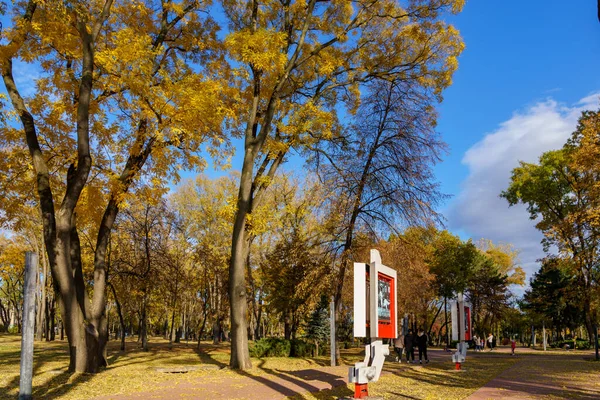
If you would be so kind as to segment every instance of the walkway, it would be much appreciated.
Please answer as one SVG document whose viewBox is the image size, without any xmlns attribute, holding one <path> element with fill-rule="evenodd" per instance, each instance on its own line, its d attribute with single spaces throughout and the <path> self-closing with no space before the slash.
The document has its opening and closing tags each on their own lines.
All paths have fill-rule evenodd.
<svg viewBox="0 0 600 400">
<path fill-rule="evenodd" d="M 512 399 L 600 399 L 600 382 L 598 378 L 598 364 L 589 359 L 585 361 L 580 353 L 558 357 L 538 351 L 532 354 L 517 354 L 518 362 L 467 398 L 467 400 Z M 508 348 L 503 351 L 508 352 Z"/>
</svg>

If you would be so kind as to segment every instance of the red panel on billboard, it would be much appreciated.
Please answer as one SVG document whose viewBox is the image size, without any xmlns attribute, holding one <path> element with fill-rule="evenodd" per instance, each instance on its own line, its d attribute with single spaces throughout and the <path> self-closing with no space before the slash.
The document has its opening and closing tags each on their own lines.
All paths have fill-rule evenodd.
<svg viewBox="0 0 600 400">
<path fill-rule="evenodd" d="M 471 340 L 471 312 L 470 307 L 466 306 L 464 307 L 465 313 L 464 312 L 465 318 L 465 340 Z"/>
<path fill-rule="evenodd" d="M 395 300 L 393 295 L 395 292 L 395 282 L 393 278 L 387 275 L 378 272 L 378 294 L 377 305 L 378 327 L 378 338 L 395 338 L 396 313 L 395 306 Z"/>
</svg>

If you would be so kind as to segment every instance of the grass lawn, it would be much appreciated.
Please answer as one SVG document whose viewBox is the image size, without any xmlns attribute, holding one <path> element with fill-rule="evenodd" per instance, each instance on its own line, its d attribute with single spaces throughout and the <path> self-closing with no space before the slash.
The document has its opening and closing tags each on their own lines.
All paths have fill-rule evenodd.
<svg viewBox="0 0 600 400">
<path fill-rule="evenodd" d="M 128 350 L 122 353 L 118 349 L 119 344 L 116 340 L 109 343 L 109 368 L 96 375 L 67 373 L 68 359 L 66 342 L 35 342 L 33 393 L 34 398 L 86 399 L 100 396 L 149 392 L 179 387 L 200 382 L 220 388 L 226 381 L 230 391 L 252 381 L 267 382 L 275 378 L 298 377 L 298 372 L 310 370 L 326 370 L 329 361 L 328 357 L 308 358 L 283 358 L 253 359 L 253 370 L 242 373 L 228 369 L 229 349 L 228 344 L 216 345 L 203 341 L 201 351 L 197 351 L 194 343 L 181 343 L 169 348 L 168 342 L 158 338 L 151 338 L 149 352 L 140 351 L 135 340 L 127 343 Z M 549 382 L 563 381 L 568 376 L 571 380 L 584 382 L 596 376 L 600 370 L 598 363 L 584 361 L 581 354 L 574 352 L 553 352 L 519 351 L 519 357 L 511 357 L 505 352 L 470 354 L 465 365 L 466 372 L 455 372 L 448 353 L 432 350 L 432 363 L 424 367 L 387 362 L 379 382 L 369 385 L 369 393 L 391 399 L 405 396 L 421 399 L 463 399 L 495 377 L 501 375 L 539 379 Z M 0 335 L 0 399 L 14 399 L 18 393 L 19 377 L 20 337 L 13 335 Z M 292 399 L 333 399 L 353 395 L 353 385 L 342 386 L 310 394 L 296 394 Z M 193 366 L 198 369 L 184 374 L 173 374 L 158 372 L 157 367 Z M 361 360 L 360 349 L 342 350 L 343 361 L 349 365 Z M 541 362 L 552 365 L 542 373 L 536 371 L 535 364 L 537 360 L 554 359 L 559 362 Z M 335 371 L 340 376 L 344 375 L 343 368 Z"/>
</svg>

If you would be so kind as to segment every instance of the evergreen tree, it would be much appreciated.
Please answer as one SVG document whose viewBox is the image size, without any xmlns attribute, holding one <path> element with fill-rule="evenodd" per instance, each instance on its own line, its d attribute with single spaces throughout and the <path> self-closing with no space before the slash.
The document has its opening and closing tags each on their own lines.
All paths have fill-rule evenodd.
<svg viewBox="0 0 600 400">
<path fill-rule="evenodd" d="M 319 343 L 327 340 L 330 334 L 328 310 L 328 302 L 327 297 L 323 295 L 314 311 L 312 312 L 307 324 L 307 332 L 306 337 L 310 340 L 314 341 L 315 345 L 315 356 L 319 356 Z"/>
</svg>

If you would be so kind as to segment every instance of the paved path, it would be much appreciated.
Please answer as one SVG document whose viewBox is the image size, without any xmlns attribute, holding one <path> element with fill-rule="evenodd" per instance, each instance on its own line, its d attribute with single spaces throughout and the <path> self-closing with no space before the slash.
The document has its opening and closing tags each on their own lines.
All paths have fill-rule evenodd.
<svg viewBox="0 0 600 400">
<path fill-rule="evenodd" d="M 348 366 L 341 366 L 337 367 L 317 367 L 300 371 L 270 371 L 256 375 L 239 371 L 221 371 L 216 379 L 208 377 L 204 379 L 178 383 L 170 387 L 153 391 L 111 396 L 104 396 L 96 398 L 96 400 L 120 399 L 200 399 L 223 400 L 227 399 L 244 400 L 264 399 L 273 400 L 285 399 L 296 394 L 314 392 L 339 386 L 346 385 Z"/>
<path fill-rule="evenodd" d="M 467 398 L 467 400 L 512 399 L 600 399 L 600 383 L 598 379 L 598 367 L 597 363 L 583 361 L 581 354 L 573 354 L 573 356 L 563 356 L 559 358 L 540 353 L 536 354 L 516 355 L 519 361 Z M 565 371 L 572 371 L 565 375 Z"/>
<path fill-rule="evenodd" d="M 207 374 L 204 378 L 179 381 L 157 390 L 119 395 L 110 395 L 97 397 L 93 400 L 187 399 L 236 400 L 282 400 L 294 395 L 334 388 L 340 386 L 346 386 L 348 378 L 348 365 L 336 367 L 327 367 L 317 366 L 313 368 L 297 371 L 288 371 L 258 368 L 251 372 L 238 371 L 223 369 L 215 373 Z M 433 363 L 447 361 L 449 355 L 439 350 L 430 350 L 429 357 Z M 407 366 L 403 360 L 402 368 L 420 368 L 419 364 Z M 344 396 L 352 397 L 353 392 L 349 389 L 342 391 Z M 382 375 L 390 374 L 384 371 Z M 390 357 L 388 362 L 392 362 Z"/>
<path fill-rule="evenodd" d="M 250 400 L 259 399 L 278 400 L 299 394 L 318 391 L 346 385 L 348 366 L 326 367 L 316 365 L 311 368 L 298 371 L 289 371 L 260 368 L 247 372 L 224 369 L 200 378 L 177 380 L 157 390 L 121 395 L 99 397 L 95 400 L 124 399 L 179 399 Z M 517 362 L 467 398 L 469 400 L 506 399 L 600 399 L 600 363 L 583 361 L 582 354 L 554 356 L 538 352 L 517 355 Z M 449 355 L 439 350 L 434 350 L 429 352 L 433 365 L 442 362 L 446 362 Z M 344 396 L 352 397 L 352 391 L 346 387 L 339 392 Z M 416 368 L 403 363 L 401 368 Z M 495 352 L 507 352 L 510 350 L 502 349 Z"/>
</svg>

